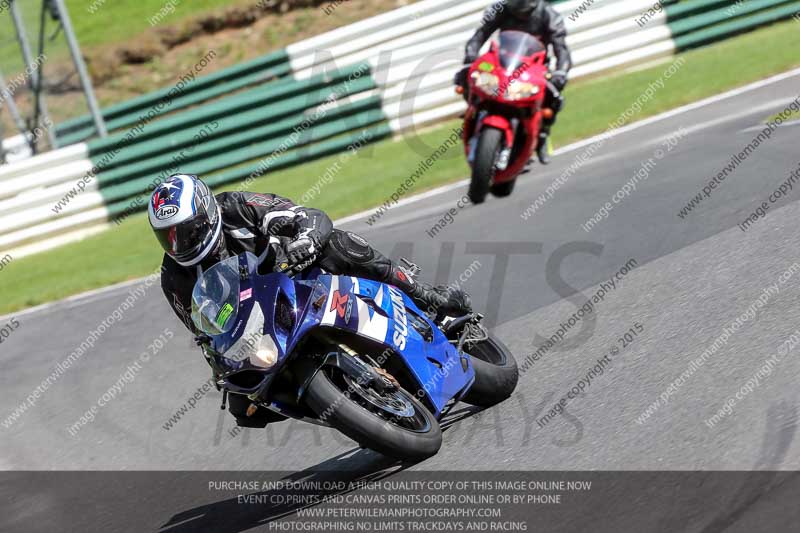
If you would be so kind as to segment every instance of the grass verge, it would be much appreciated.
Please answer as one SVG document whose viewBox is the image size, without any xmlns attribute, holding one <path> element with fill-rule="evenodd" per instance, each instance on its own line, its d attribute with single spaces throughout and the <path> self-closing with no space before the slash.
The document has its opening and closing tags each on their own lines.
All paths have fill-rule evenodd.
<svg viewBox="0 0 800 533">
<path fill-rule="evenodd" d="M 161 253 L 143 214 L 130 217 L 120 226 L 75 244 L 10 262 L 0 273 L 0 313 L 5 313 L 148 274 L 159 266 Z M 710 46 L 684 53 L 685 64 L 643 108 L 633 121 L 799 66 L 800 33 L 794 21 L 787 21 Z M 325 210 L 334 218 L 380 205 L 458 125 L 458 121 L 451 121 L 418 136 L 415 150 L 407 141 L 385 141 L 366 147 L 333 175 L 333 179 L 308 204 Z M 560 116 L 553 135 L 556 146 L 602 132 L 664 71 L 665 65 L 661 64 L 645 69 L 574 83 L 567 90 L 568 106 Z M 271 191 L 299 200 L 336 167 L 337 155 L 266 176 L 255 181 L 248 190 Z M 413 194 L 459 179 L 468 174 L 461 147 L 457 144 L 418 181 Z M 429 147 L 421 149 L 419 140 Z"/>
<path fill-rule="evenodd" d="M 66 4 L 77 37 L 82 46 L 105 46 L 120 43 L 150 28 L 149 20 L 156 15 L 163 24 L 175 23 L 201 13 L 224 7 L 250 4 L 252 0 L 195 0 L 189 1 L 141 0 L 134 2 L 123 2 L 111 0 L 67 0 Z M 0 13 L 0 34 L 8 36 L 8 42 L 3 42 L 0 49 L 5 55 L 15 58 L 5 66 L 9 69 L 21 69 L 22 65 L 18 58 L 19 54 L 18 44 L 11 36 L 15 35 L 11 18 L 4 13 Z M 19 8 L 30 39 L 35 39 L 38 29 L 40 9 L 40 2 L 20 2 Z M 66 55 L 68 51 L 64 39 L 59 39 L 46 47 L 57 55 Z M 56 23 L 48 20 L 48 26 L 51 30 L 56 27 Z"/>
</svg>

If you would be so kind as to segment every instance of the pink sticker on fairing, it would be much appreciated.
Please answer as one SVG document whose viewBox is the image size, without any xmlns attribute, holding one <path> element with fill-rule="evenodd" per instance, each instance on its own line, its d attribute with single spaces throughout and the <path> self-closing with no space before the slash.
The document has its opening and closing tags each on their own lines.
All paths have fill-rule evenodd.
<svg viewBox="0 0 800 533">
<path fill-rule="evenodd" d="M 240 292 L 240 302 L 242 302 L 252 297 L 252 288 Z"/>
</svg>

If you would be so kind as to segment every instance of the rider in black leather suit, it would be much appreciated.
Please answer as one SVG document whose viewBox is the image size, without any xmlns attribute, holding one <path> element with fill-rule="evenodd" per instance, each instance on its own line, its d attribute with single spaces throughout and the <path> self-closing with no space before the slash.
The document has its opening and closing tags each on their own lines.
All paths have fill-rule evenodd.
<svg viewBox="0 0 800 533">
<path fill-rule="evenodd" d="M 567 34 L 563 17 L 551 6 L 546 4 L 543 0 L 503 0 L 489 7 L 484 14 L 481 25 L 467 44 L 464 62 L 468 66 L 476 60 L 483 45 L 496 30 L 514 30 L 526 32 L 537 37 L 546 45 L 552 46 L 556 61 L 556 68 L 552 73 L 551 82 L 560 93 L 566 85 L 568 73 L 571 67 L 571 55 L 566 43 Z M 543 164 L 549 163 L 548 138 L 557 114 L 563 108 L 563 97 L 548 90 L 545 106 L 554 110 L 553 117 L 544 121 L 542 125 L 537 151 L 538 157 Z M 466 83 L 466 71 L 460 71 L 455 82 L 463 87 Z"/>
<path fill-rule="evenodd" d="M 470 297 L 463 291 L 442 286 L 432 287 L 414 281 L 409 273 L 376 250 L 363 238 L 356 234 L 334 228 L 331 220 L 323 211 L 296 205 L 288 199 L 276 195 L 245 192 L 226 192 L 215 196 L 204 182 L 191 175 L 174 175 L 154 190 L 148 209 L 150 224 L 165 252 L 162 265 L 162 290 L 173 310 L 192 333 L 199 334 L 191 320 L 191 295 L 200 273 L 230 256 L 250 252 L 262 259 L 262 264 L 271 265 L 284 261 L 303 269 L 315 264 L 333 274 L 355 276 L 392 284 L 407 293 L 423 311 L 435 316 L 460 316 L 471 312 Z M 231 395 L 229 408 L 241 425 L 262 427 L 270 413 L 262 413 L 264 417 L 247 417 L 245 412 L 249 404 L 244 397 Z"/>
</svg>

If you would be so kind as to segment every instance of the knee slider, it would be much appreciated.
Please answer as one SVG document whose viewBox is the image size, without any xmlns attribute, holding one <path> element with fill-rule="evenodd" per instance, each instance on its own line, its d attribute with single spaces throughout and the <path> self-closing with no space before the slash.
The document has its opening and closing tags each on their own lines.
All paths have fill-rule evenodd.
<svg viewBox="0 0 800 533">
<path fill-rule="evenodd" d="M 356 233 L 343 231 L 335 232 L 335 234 L 331 240 L 331 244 L 338 253 L 353 262 L 359 264 L 364 264 L 368 263 L 374 259 L 375 253 L 373 249 L 365 239 Z"/>
</svg>

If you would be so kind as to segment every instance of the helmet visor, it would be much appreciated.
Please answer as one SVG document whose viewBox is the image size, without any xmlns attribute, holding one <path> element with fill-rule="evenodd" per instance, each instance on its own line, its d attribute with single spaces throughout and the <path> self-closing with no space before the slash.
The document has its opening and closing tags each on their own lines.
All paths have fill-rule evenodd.
<svg viewBox="0 0 800 533">
<path fill-rule="evenodd" d="M 181 264 L 195 262 L 209 246 L 216 233 L 215 224 L 203 213 L 177 225 L 155 231 L 155 235 L 165 252 Z"/>
</svg>

